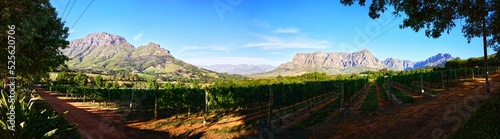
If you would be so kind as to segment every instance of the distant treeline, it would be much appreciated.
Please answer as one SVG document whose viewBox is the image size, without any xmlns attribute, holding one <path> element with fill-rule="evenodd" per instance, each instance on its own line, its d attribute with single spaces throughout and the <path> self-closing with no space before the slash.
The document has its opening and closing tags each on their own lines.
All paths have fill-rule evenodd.
<svg viewBox="0 0 500 139">
<path fill-rule="evenodd" d="M 482 57 L 474 57 L 476 58 L 462 59 L 457 59 L 446 62 L 445 67 L 446 69 L 465 68 L 484 67 L 484 58 Z M 500 66 L 500 55 L 496 54 L 494 55 L 490 55 L 487 60 L 488 62 L 488 66 Z"/>
</svg>

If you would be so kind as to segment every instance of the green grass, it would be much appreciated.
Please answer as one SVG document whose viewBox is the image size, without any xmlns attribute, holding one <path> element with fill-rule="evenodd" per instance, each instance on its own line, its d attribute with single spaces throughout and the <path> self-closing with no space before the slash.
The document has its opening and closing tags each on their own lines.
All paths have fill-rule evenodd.
<svg viewBox="0 0 500 139">
<path fill-rule="evenodd" d="M 307 127 L 314 125 L 314 124 L 322 122 L 336 110 L 340 107 L 340 100 L 338 97 L 337 99 L 331 102 L 323 107 L 319 110 L 314 113 L 308 118 L 290 127 L 290 130 L 301 130 Z"/>
<path fill-rule="evenodd" d="M 447 138 L 454 138 L 452 139 L 459 138 L 500 138 L 500 118 L 498 117 L 500 114 L 500 98 L 497 97 L 490 100 L 483 102 L 481 106 L 477 109 L 475 113 L 472 114 L 468 120 L 463 123 L 457 131 Z"/>
<path fill-rule="evenodd" d="M 146 79 L 154 78 L 155 76 L 150 75 L 148 74 L 138 73 L 138 77 Z"/>
<path fill-rule="evenodd" d="M 369 90 L 361 106 L 362 111 L 365 112 L 373 112 L 377 110 L 378 100 L 376 89 L 376 86 L 374 85 L 372 85 Z"/>
<path fill-rule="evenodd" d="M 381 98 L 387 99 L 388 101 L 389 97 L 389 96 L 387 92 L 387 84 L 385 83 L 381 83 L 383 84 L 379 84 L 382 94 L 381 92 Z"/>
<path fill-rule="evenodd" d="M 398 98 L 401 99 L 402 102 L 405 103 L 411 103 L 415 102 L 414 98 L 411 95 L 404 93 L 397 89 L 391 86 L 391 92 L 389 92 Z"/>
<path fill-rule="evenodd" d="M 400 84 L 401 86 L 407 88 L 405 89 L 421 94 L 419 93 L 423 93 L 421 91 L 421 87 L 419 85 L 407 84 Z M 424 88 L 424 93 L 429 94 L 436 95 L 437 93 L 436 91 Z"/>
</svg>

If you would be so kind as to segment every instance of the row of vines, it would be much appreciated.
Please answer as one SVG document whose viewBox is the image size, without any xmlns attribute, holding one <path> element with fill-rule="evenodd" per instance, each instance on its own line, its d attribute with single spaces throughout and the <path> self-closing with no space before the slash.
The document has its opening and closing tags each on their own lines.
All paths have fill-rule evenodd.
<svg viewBox="0 0 500 139">
<path fill-rule="evenodd" d="M 172 109 L 188 111 L 194 110 L 200 112 L 205 106 L 205 94 L 207 94 L 208 104 L 208 110 L 213 111 L 240 110 L 251 110 L 268 108 L 269 98 L 272 98 L 273 108 L 280 108 L 293 105 L 299 102 L 307 101 L 309 103 L 321 96 L 327 95 L 338 96 L 342 85 L 344 85 L 344 97 L 352 97 L 356 95 L 359 90 L 365 86 L 369 81 L 365 78 L 357 78 L 353 79 L 331 80 L 296 82 L 283 82 L 258 84 L 246 83 L 240 83 L 245 81 L 217 83 L 206 87 L 194 86 L 185 86 L 169 85 L 165 88 L 159 89 L 116 89 L 90 88 L 67 86 L 49 86 L 46 88 L 58 93 L 89 102 L 111 102 L 120 107 L 127 107 L 133 103 L 134 108 L 143 109 L 153 109 L 155 102 L 159 109 Z M 272 97 L 270 96 L 272 91 Z"/>
</svg>

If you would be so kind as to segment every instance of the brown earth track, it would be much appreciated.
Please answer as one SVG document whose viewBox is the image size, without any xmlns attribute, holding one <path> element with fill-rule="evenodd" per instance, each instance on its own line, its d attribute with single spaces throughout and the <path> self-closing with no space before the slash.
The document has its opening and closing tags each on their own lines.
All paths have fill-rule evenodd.
<svg viewBox="0 0 500 139">
<path fill-rule="evenodd" d="M 425 99 L 416 103 L 411 104 L 395 105 L 388 104 L 385 111 L 378 109 L 376 116 L 360 116 L 344 120 L 337 124 L 336 123 L 320 124 L 314 130 L 330 130 L 327 132 L 316 132 L 307 136 L 310 138 L 442 138 L 446 137 L 459 127 L 459 125 L 473 113 L 483 100 L 491 98 L 491 95 L 485 93 L 484 84 L 484 79 L 482 80 L 475 80 L 463 82 L 456 86 L 443 90 L 437 97 L 430 99 Z M 492 88 L 491 91 L 497 95 L 500 90 L 500 77 L 496 74 L 492 76 L 491 84 Z"/>
<path fill-rule="evenodd" d="M 390 103 L 389 102 L 387 99 L 382 98 L 382 94 L 383 92 L 379 84 L 375 82 L 374 84 L 376 85 L 377 93 L 378 101 L 378 105 L 377 109 L 383 109 L 382 105 L 383 106 L 384 106 Z"/>
<path fill-rule="evenodd" d="M 59 113 L 68 112 L 64 117 L 68 122 L 76 124 L 79 132 L 83 139 L 112 139 L 117 138 L 121 139 L 134 138 L 168 138 L 170 137 L 169 133 L 165 132 L 161 132 L 149 130 L 143 130 L 130 127 L 125 125 L 126 121 L 123 114 L 119 114 L 114 112 L 110 110 L 102 109 L 99 107 L 95 107 L 88 103 L 76 102 L 75 101 L 65 97 L 58 97 L 50 94 L 50 91 L 45 91 L 41 88 L 37 87 L 35 88 L 37 93 L 50 104 L 53 109 Z"/>
<path fill-rule="evenodd" d="M 402 92 L 410 95 L 415 99 L 422 98 L 423 96 L 423 95 L 413 91 L 411 91 L 399 86 L 400 85 L 391 84 L 391 86 L 397 89 Z"/>
<path fill-rule="evenodd" d="M 45 91 L 40 88 L 36 88 L 41 97 L 48 101 L 51 106 L 58 112 L 70 111 L 64 116 L 69 122 L 77 124 L 78 130 L 83 138 L 145 138 L 178 138 L 202 137 L 215 138 L 229 138 L 252 134 L 251 131 L 242 131 L 238 133 L 224 134 L 216 134 L 208 133 L 209 130 L 216 130 L 224 128 L 240 126 L 251 120 L 267 114 L 258 112 L 250 114 L 252 116 L 239 116 L 233 115 L 209 124 L 204 127 L 199 123 L 176 126 L 158 127 L 156 123 L 163 122 L 173 122 L 181 119 L 173 119 L 169 118 L 165 119 L 133 122 L 129 121 L 126 121 L 123 114 L 119 114 L 112 111 L 104 110 L 98 107 L 95 107 L 88 103 L 74 102 L 68 98 L 51 95 L 49 91 Z M 308 107 L 304 107 L 299 111 L 305 111 L 298 117 L 286 122 L 285 127 L 301 121 L 307 118 L 308 114 Z M 328 97 L 328 99 L 320 101 L 314 104 L 310 109 L 311 112 L 318 110 L 335 99 Z M 193 116 L 188 118 L 184 118 L 184 120 L 193 120 L 202 118 L 202 116 Z M 292 114 L 286 114 L 283 118 L 291 117 Z M 300 104 L 305 103 L 308 101 L 306 100 L 299 103 Z M 273 113 L 278 112 L 278 109 L 274 109 Z"/>
<path fill-rule="evenodd" d="M 40 88 L 36 88 L 37 93 L 51 105 L 53 109 L 59 113 L 64 113 L 62 112 L 68 111 L 68 113 L 64 115 L 64 118 L 71 123 L 77 124 L 78 132 L 83 136 L 81 137 L 89 139 L 94 138 L 101 139 L 120 138 L 124 139 L 129 137 L 122 131 L 123 128 L 108 121 L 111 119 L 106 118 L 102 118 L 83 109 L 80 109 L 68 103 L 67 101 L 59 99 L 56 97 L 48 94 L 47 92 Z M 111 115 L 110 113 L 106 115 Z"/>
<path fill-rule="evenodd" d="M 361 112 L 362 111 L 361 109 L 361 105 L 364 100 L 365 99 L 368 92 L 370 88 L 374 83 L 375 85 L 375 82 L 370 83 L 368 86 L 367 86 L 365 90 L 361 90 L 364 91 L 358 100 L 356 100 L 356 102 L 353 106 L 351 110 L 353 114 L 357 114 Z"/>
<path fill-rule="evenodd" d="M 382 91 L 379 85 L 375 83 L 379 103 L 375 115 L 356 114 L 347 118 L 341 119 L 330 117 L 323 122 L 307 128 L 307 132 L 302 132 L 310 138 L 438 138 L 445 137 L 458 127 L 462 121 L 468 117 L 479 105 L 482 100 L 489 98 L 490 95 L 484 93 L 484 80 L 474 80 L 463 82 L 453 87 L 441 90 L 441 93 L 437 97 L 430 99 L 424 99 L 416 103 L 399 105 L 395 104 L 390 104 L 388 100 L 381 98 Z M 111 111 L 106 111 L 86 105 L 81 105 L 62 99 L 50 95 L 37 87 L 37 92 L 45 99 L 49 102 L 54 109 L 59 112 L 70 111 L 65 117 L 68 121 L 78 124 L 79 131 L 84 138 L 188 138 L 192 137 L 213 138 L 232 138 L 251 135 L 254 131 L 242 131 L 228 134 L 216 132 L 210 132 L 211 129 L 220 129 L 226 127 L 234 127 L 243 125 L 251 117 L 239 116 L 231 116 L 215 122 L 205 127 L 200 124 L 193 124 L 177 126 L 163 127 L 155 127 L 156 123 L 163 121 L 169 121 L 169 119 L 153 120 L 145 122 L 126 123 L 120 114 L 117 114 Z M 500 89 L 500 79 L 497 73 L 491 79 L 492 92 L 498 92 Z M 292 120 L 287 122 L 286 127 L 307 119 L 310 114 L 307 112 Z M 310 110 L 314 111 L 318 110 L 335 99 L 328 99 L 314 105 Z M 363 95 L 354 106 L 356 107 L 362 101 Z M 200 118 L 198 115 L 188 119 L 193 119 Z M 331 114 L 339 113 L 337 110 Z"/>
</svg>

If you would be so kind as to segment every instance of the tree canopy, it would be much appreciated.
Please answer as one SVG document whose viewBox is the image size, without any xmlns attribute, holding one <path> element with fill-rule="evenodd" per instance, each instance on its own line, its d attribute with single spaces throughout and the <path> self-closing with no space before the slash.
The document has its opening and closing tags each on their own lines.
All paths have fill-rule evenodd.
<svg viewBox="0 0 500 139">
<path fill-rule="evenodd" d="M 499 13 L 497 12 L 500 8 L 500 1 L 492 0 L 466 1 L 459 1 L 455 0 L 445 1 L 434 1 L 412 0 L 373 0 L 369 8 L 369 15 L 372 19 L 376 19 L 380 17 L 380 14 L 386 12 L 388 7 L 393 7 L 393 14 L 399 17 L 404 13 L 407 17 L 404 18 L 400 28 L 411 28 L 417 32 L 425 28 L 425 35 L 428 37 L 436 38 L 440 37 L 443 32 L 449 33 L 457 24 L 455 23 L 464 20 L 465 24 L 458 24 L 462 25 L 462 31 L 470 43 L 471 38 L 483 36 L 482 25 L 484 18 L 486 22 L 486 36 L 489 37 L 488 43 L 490 47 L 497 47 L 500 42 L 500 28 L 497 27 L 500 25 Z M 340 0 L 341 3 L 348 6 L 354 5 L 356 1 L 360 6 L 365 6 L 366 0 Z"/>
<path fill-rule="evenodd" d="M 69 43 L 66 39 L 68 36 L 68 29 L 57 15 L 55 8 L 53 8 L 48 0 L 0 0 L 0 39 L 0 43 L 5 47 L 1 47 L 0 54 L 0 71 L 4 77 L 8 73 L 7 66 L 8 61 L 7 57 L 12 55 L 6 50 L 10 49 L 7 46 L 10 39 L 15 40 L 15 74 L 16 76 L 31 80 L 38 76 L 42 76 L 52 69 L 57 67 L 69 59 L 59 50 L 66 48 Z M 8 33 L 9 29 L 14 31 Z"/>
</svg>

